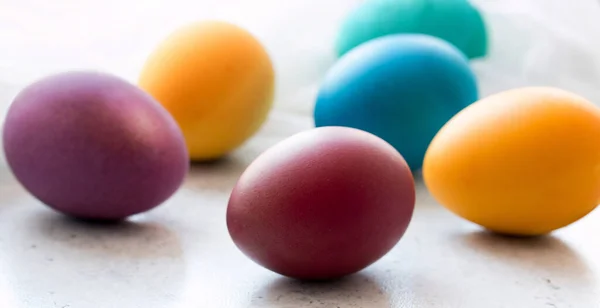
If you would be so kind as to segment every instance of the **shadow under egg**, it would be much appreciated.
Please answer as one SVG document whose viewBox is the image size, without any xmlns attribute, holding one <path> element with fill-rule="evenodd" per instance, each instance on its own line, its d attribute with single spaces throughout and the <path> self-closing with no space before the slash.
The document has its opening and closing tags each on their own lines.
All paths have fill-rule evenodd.
<svg viewBox="0 0 600 308">
<path fill-rule="evenodd" d="M 280 277 L 267 284 L 261 288 L 253 295 L 250 307 L 359 307 L 382 308 L 390 307 L 391 304 L 389 296 L 378 282 L 372 277 L 362 272 L 339 279 L 330 281 L 302 281 L 284 277 Z"/>
<path fill-rule="evenodd" d="M 229 155 L 218 159 L 209 161 L 195 161 L 191 162 L 190 170 L 183 187 L 198 191 L 204 191 L 208 190 L 212 191 L 227 192 L 231 190 L 247 166 L 250 162 L 242 159 L 242 157 L 235 155 Z"/>
<path fill-rule="evenodd" d="M 37 215 L 33 216 L 30 225 L 35 226 L 34 231 L 40 236 L 52 241 L 57 245 L 68 246 L 73 249 L 80 249 L 84 252 L 131 258 L 171 257 L 176 258 L 181 257 L 183 253 L 177 235 L 163 225 L 149 221 L 118 220 L 108 221 L 82 220 L 51 212 L 41 212 Z"/>
<path fill-rule="evenodd" d="M 593 279 L 590 270 L 584 260 L 566 243 L 559 238 L 552 235 L 539 236 L 533 237 L 520 237 L 503 235 L 484 230 L 458 235 L 456 239 L 459 243 L 468 247 L 474 252 L 479 254 L 483 254 L 490 258 L 496 259 L 514 266 L 529 270 L 536 270 L 546 272 L 573 279 L 585 284 Z"/>
</svg>

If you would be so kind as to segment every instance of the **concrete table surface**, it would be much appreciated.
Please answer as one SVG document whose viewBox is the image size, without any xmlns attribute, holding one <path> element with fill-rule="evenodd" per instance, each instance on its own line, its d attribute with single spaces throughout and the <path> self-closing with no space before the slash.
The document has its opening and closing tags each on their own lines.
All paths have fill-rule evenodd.
<svg viewBox="0 0 600 308">
<path fill-rule="evenodd" d="M 407 233 L 393 251 L 366 270 L 342 280 L 329 283 L 305 283 L 281 277 L 256 265 L 239 252 L 230 240 L 225 224 L 225 210 L 229 192 L 237 177 L 252 158 L 271 144 L 292 133 L 309 127 L 309 121 L 275 113 L 260 134 L 229 158 L 214 164 L 194 166 L 185 184 L 179 192 L 162 206 L 150 212 L 133 217 L 130 222 L 114 225 L 97 225 L 70 220 L 48 209 L 26 193 L 3 166 L 0 172 L 0 307 L 129 307 L 133 308 L 200 307 L 312 307 L 481 308 L 497 308 L 600 307 L 600 247 L 594 238 L 600 231 L 600 212 L 596 212 L 579 222 L 550 236 L 533 239 L 513 239 L 494 236 L 456 217 L 435 203 L 419 180 L 416 213 Z"/>
<path fill-rule="evenodd" d="M 238 22 L 255 32 L 271 52 L 279 75 L 275 110 L 259 133 L 224 160 L 212 164 L 194 165 L 183 187 L 162 206 L 120 224 L 104 225 L 77 222 L 55 213 L 27 194 L 12 176 L 0 154 L 0 307 L 15 308 L 238 308 L 311 307 L 334 308 L 370 307 L 377 308 L 600 308 L 600 246 L 595 238 L 600 232 L 600 211 L 548 236 L 532 239 L 517 239 L 494 236 L 448 212 L 432 199 L 418 177 L 417 210 L 406 235 L 388 255 L 358 274 L 330 283 L 306 283 L 285 278 L 259 267 L 237 250 L 226 231 L 225 212 L 228 196 L 238 176 L 259 153 L 289 135 L 313 127 L 310 114 L 320 78 L 335 61 L 329 46 L 340 18 L 360 0 L 221 1 L 195 0 L 129 2 L 112 0 L 95 3 L 70 0 L 53 1 L 26 0 L 0 3 L 0 98 L 0 124 L 13 95 L 27 83 L 43 75 L 60 70 L 80 68 L 104 69 L 134 81 L 145 54 L 160 38 L 178 24 L 214 16 Z M 600 4 L 592 0 L 573 1 L 566 7 L 563 0 L 503 0 L 475 0 L 485 14 L 491 30 L 491 54 L 487 59 L 473 63 L 483 95 L 522 85 L 551 85 L 573 90 L 600 104 L 600 62 L 597 54 L 600 31 Z M 225 9 L 223 3 L 235 6 L 236 10 Z"/>
</svg>

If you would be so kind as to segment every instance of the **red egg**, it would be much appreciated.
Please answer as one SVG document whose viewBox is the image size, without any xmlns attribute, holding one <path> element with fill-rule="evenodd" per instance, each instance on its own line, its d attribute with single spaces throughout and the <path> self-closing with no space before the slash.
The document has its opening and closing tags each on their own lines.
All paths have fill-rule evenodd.
<svg viewBox="0 0 600 308">
<path fill-rule="evenodd" d="M 403 236 L 412 218 L 415 202 L 415 189 L 412 174 L 404 158 L 390 145 L 375 135 L 356 129 L 341 127 L 321 127 L 294 135 L 270 148 L 257 158 L 243 173 L 232 192 L 227 209 L 227 226 L 232 239 L 240 250 L 255 262 L 270 270 L 285 276 L 306 280 L 319 280 L 339 278 L 359 271 L 374 263 L 390 251 Z"/>
</svg>

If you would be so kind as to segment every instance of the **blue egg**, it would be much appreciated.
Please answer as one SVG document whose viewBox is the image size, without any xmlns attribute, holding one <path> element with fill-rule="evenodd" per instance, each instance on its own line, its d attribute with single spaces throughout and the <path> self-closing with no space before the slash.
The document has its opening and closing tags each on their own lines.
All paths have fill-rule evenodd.
<svg viewBox="0 0 600 308">
<path fill-rule="evenodd" d="M 341 57 L 326 75 L 319 91 L 314 111 L 315 126 L 343 126 L 357 128 L 374 134 L 385 140 L 397 149 L 404 157 L 412 170 L 420 169 L 429 143 L 444 124 L 457 113 L 478 99 L 477 81 L 465 55 L 450 43 L 432 36 L 421 34 L 394 34 L 374 39 L 355 48 Z"/>
</svg>

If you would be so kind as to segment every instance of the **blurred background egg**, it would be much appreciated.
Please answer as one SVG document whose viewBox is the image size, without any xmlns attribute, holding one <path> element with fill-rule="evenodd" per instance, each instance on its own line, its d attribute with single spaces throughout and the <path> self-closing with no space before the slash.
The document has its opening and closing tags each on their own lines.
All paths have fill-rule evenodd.
<svg viewBox="0 0 600 308">
<path fill-rule="evenodd" d="M 482 57 L 487 53 L 487 35 L 484 20 L 478 9 L 465 0 L 367 0 L 350 12 L 343 22 L 337 38 L 336 47 L 338 55 L 342 55 L 359 45 L 375 38 L 391 34 L 410 33 L 426 34 L 438 37 L 451 43 L 464 53 L 470 59 Z"/>
<path fill-rule="evenodd" d="M 172 117 L 149 95 L 134 85 L 112 75 L 94 72 L 67 72 L 49 76 L 35 82 L 24 88 L 12 102 L 5 121 L 3 133 L 3 146 L 8 164 L 18 181 L 32 194 L 51 208 L 71 216 L 88 219 L 120 219 L 152 209 L 170 197 L 181 185 L 188 169 L 189 162 L 182 134 Z"/>
<path fill-rule="evenodd" d="M 458 215 L 495 232 L 514 235 L 541 235 L 575 222 L 595 209 L 599 201 L 600 191 L 600 109 L 581 97 L 561 89 L 538 87 L 529 87 L 510 90 L 489 96 L 470 106 L 450 120 L 431 143 L 426 155 L 423 170 L 424 180 L 431 193 L 439 202 Z"/>
<path fill-rule="evenodd" d="M 391 146 L 380 138 L 366 132 L 346 127 L 326 127 L 312 129 L 291 136 L 261 154 L 243 173 L 231 194 L 227 210 L 227 226 L 232 239 L 240 250 L 257 263 L 277 273 L 299 279 L 333 279 L 359 271 L 381 258 L 401 239 L 411 220 L 415 202 L 415 188 L 411 172 L 402 156 Z"/>
<path fill-rule="evenodd" d="M 314 111 L 315 126 L 347 126 L 367 131 L 380 137 L 395 147 L 404 157 L 413 171 L 421 168 L 424 154 L 431 140 L 437 132 L 451 117 L 478 98 L 476 78 L 469 66 L 468 60 L 455 47 L 440 39 L 426 35 L 400 35 L 387 36 L 373 40 L 356 48 L 341 58 L 327 74 L 320 87 Z"/>
<path fill-rule="evenodd" d="M 178 29 L 165 39 L 148 58 L 139 77 L 139 85 L 161 103 L 174 117 L 183 131 L 191 160 L 211 160 L 219 158 L 241 145 L 257 131 L 266 119 L 272 106 L 274 93 L 274 71 L 269 55 L 257 39 L 244 29 L 230 23 L 218 21 L 205 21 L 191 24 Z"/>
</svg>

